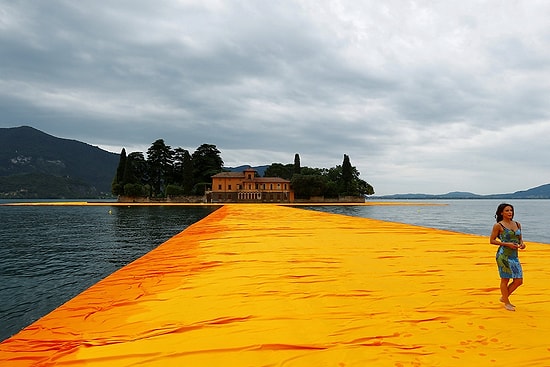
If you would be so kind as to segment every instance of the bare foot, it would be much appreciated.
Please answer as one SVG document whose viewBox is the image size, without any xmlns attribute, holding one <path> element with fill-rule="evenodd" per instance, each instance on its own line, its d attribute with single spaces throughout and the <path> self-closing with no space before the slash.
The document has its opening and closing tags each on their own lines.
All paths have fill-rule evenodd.
<svg viewBox="0 0 550 367">
<path fill-rule="evenodd" d="M 507 303 L 503 300 L 502 296 L 499 300 L 501 303 L 505 303 L 505 304 Z M 506 304 L 508 304 L 515 308 L 515 305 L 514 305 L 509 302 Z"/>
</svg>

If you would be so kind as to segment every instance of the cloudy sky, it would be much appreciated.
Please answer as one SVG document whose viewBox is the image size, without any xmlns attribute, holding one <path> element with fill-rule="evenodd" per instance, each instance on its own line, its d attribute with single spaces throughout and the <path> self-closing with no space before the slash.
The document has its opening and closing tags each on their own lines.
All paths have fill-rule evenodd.
<svg viewBox="0 0 550 367">
<path fill-rule="evenodd" d="M 468 191 L 480 194 L 512 192 L 550 183 L 550 1 L 540 0 L 437 1 L 315 0 L 242 1 L 225 0 L 124 0 L 108 1 L 86 0 L 0 0 L 0 127 L 32 126 L 54 136 L 82 141 L 116 153 L 147 150 L 156 139 L 163 139 L 167 145 L 193 151 L 203 143 L 217 145 L 226 166 L 293 163 L 295 153 L 300 154 L 302 166 L 329 168 L 341 164 L 345 153 L 379 195 L 398 193 L 444 193 L 452 191 Z"/>
</svg>

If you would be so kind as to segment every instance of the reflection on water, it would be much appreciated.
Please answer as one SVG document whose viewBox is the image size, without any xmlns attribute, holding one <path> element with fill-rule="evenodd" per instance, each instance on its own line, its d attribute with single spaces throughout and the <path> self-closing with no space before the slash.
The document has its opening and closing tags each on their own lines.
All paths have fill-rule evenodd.
<svg viewBox="0 0 550 367">
<path fill-rule="evenodd" d="M 46 206 L 42 207 L 20 206 L 0 206 L 0 292 L 0 342 L 54 309 L 113 272 L 143 255 L 215 210 L 216 207 L 201 206 L 191 207 L 151 206 L 114 207 L 102 206 Z"/>
</svg>

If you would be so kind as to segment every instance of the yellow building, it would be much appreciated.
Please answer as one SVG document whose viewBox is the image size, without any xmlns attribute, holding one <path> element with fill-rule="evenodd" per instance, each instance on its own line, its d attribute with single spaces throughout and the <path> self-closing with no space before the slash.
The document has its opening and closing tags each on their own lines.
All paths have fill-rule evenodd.
<svg viewBox="0 0 550 367">
<path fill-rule="evenodd" d="M 286 203 L 294 201 L 294 194 L 290 186 L 290 181 L 277 177 L 257 177 L 255 169 L 249 168 L 241 172 L 222 172 L 212 176 L 212 188 L 210 192 L 207 192 L 207 200 L 210 202 L 252 202 L 257 203 L 262 202 L 266 203 L 273 202 L 282 202 Z"/>
</svg>

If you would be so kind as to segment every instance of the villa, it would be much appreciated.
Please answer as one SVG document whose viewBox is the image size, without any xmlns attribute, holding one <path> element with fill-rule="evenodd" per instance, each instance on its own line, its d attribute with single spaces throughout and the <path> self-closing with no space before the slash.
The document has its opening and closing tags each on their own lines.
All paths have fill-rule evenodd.
<svg viewBox="0 0 550 367">
<path fill-rule="evenodd" d="M 207 202 L 232 202 L 255 203 L 285 203 L 294 202 L 294 193 L 290 186 L 290 181 L 277 177 L 258 177 L 256 171 L 250 167 L 241 172 L 222 172 L 212 176 L 212 186 L 211 191 L 207 192 Z"/>
</svg>

